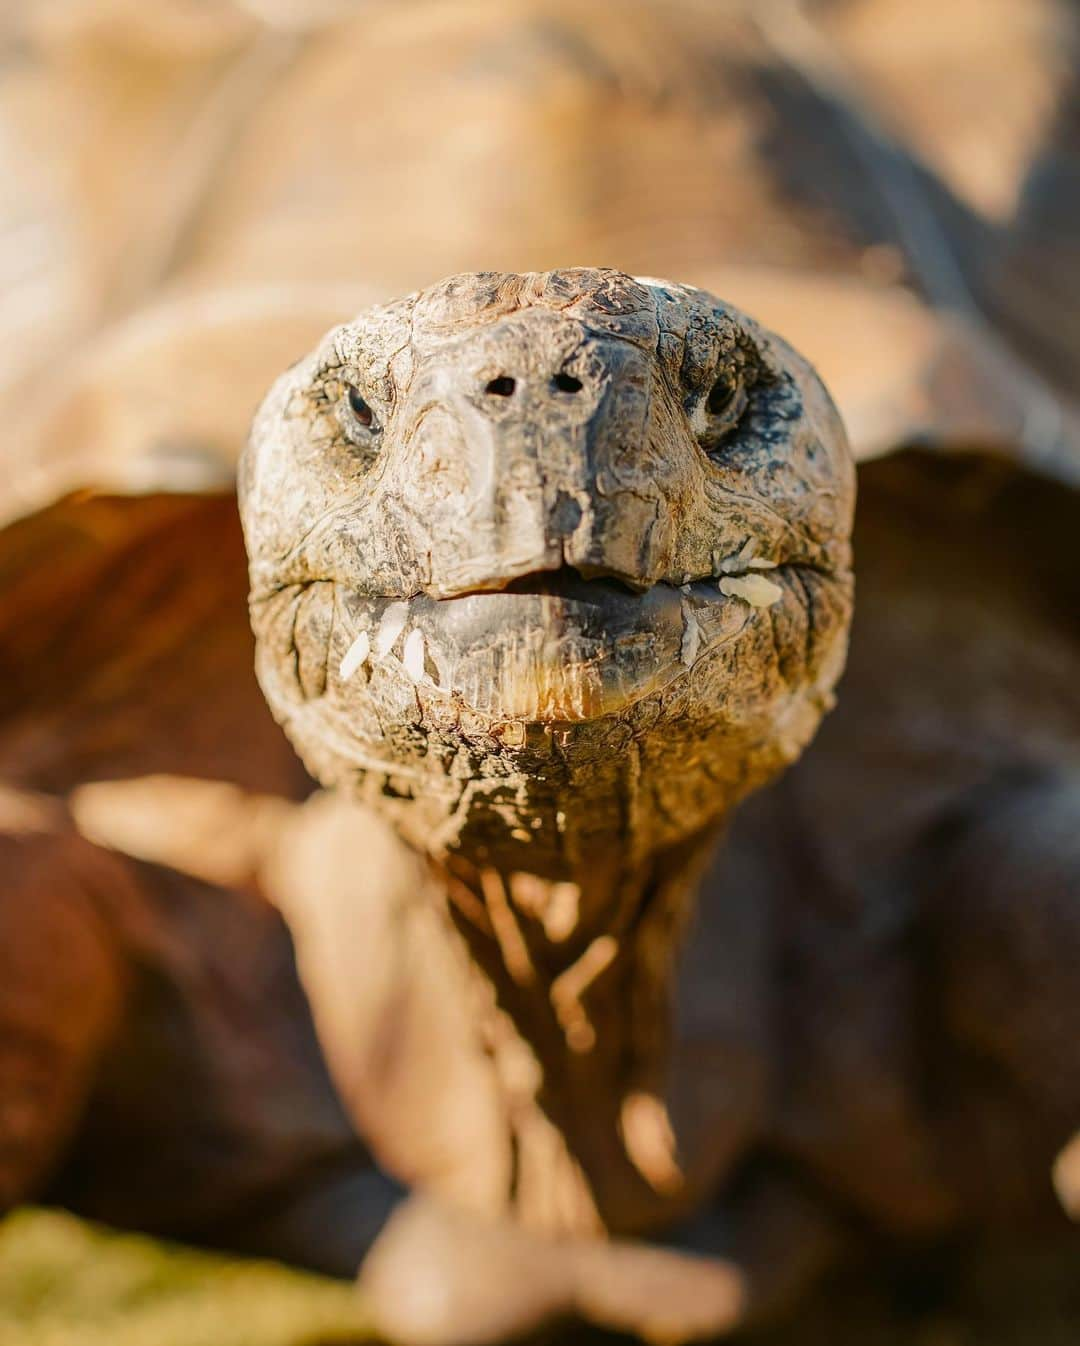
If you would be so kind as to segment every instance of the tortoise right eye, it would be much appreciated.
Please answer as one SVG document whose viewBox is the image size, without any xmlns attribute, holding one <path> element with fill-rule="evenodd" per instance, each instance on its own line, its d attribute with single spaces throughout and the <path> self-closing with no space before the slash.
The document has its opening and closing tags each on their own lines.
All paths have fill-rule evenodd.
<svg viewBox="0 0 1080 1346">
<path fill-rule="evenodd" d="M 355 386 L 350 384 L 347 388 L 347 399 L 350 410 L 357 423 L 363 428 L 368 429 L 372 428 L 374 424 L 374 414 L 372 409 Z"/>
<path fill-rule="evenodd" d="M 707 410 L 710 415 L 720 415 L 732 404 L 738 389 L 737 383 L 729 376 L 725 374 L 720 376 L 712 386 L 707 401 Z"/>
</svg>

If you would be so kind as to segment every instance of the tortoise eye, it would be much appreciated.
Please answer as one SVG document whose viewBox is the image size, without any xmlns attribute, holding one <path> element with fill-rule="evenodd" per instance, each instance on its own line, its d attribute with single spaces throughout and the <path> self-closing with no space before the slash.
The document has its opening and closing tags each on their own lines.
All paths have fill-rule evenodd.
<svg viewBox="0 0 1080 1346">
<path fill-rule="evenodd" d="M 719 370 L 703 401 L 691 403 L 693 421 L 695 425 L 698 442 L 711 458 L 723 451 L 740 426 L 749 403 L 749 390 L 755 381 L 752 372 L 731 368 Z"/>
<path fill-rule="evenodd" d="M 706 409 L 710 415 L 717 415 L 722 413 L 730 407 L 735 397 L 737 389 L 737 383 L 727 374 L 720 376 L 712 386 L 706 404 Z"/>
<path fill-rule="evenodd" d="M 372 409 L 355 386 L 350 384 L 347 388 L 347 399 L 350 410 L 357 423 L 363 428 L 368 429 L 372 428 L 374 424 L 374 414 Z"/>
</svg>

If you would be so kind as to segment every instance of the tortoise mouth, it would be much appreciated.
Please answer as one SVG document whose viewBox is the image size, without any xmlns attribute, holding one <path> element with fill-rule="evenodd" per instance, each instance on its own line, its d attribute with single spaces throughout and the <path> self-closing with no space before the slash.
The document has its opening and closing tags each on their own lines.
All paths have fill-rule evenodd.
<svg viewBox="0 0 1080 1346">
<path fill-rule="evenodd" d="M 569 564 L 564 564 L 556 568 L 534 570 L 506 581 L 498 581 L 445 595 L 438 595 L 438 601 L 450 603 L 479 594 L 497 592 L 510 594 L 559 596 L 582 601 L 602 601 L 602 596 L 608 594 L 618 597 L 640 598 L 654 586 L 633 584 L 621 576 L 603 572 L 587 573 Z"/>
<path fill-rule="evenodd" d="M 468 711 L 494 721 L 514 720 L 544 724 L 580 722 L 621 713 L 690 673 L 700 661 L 769 615 L 745 598 L 718 587 L 738 580 L 735 576 L 692 582 L 679 587 L 661 582 L 639 592 L 609 576 L 587 577 L 566 566 L 518 577 L 502 585 L 439 598 L 421 594 L 405 599 L 373 598 L 339 583 L 334 585 L 335 617 L 326 667 L 344 702 L 372 684 Z M 777 567 L 767 581 L 778 602 L 804 602 L 803 592 L 784 567 Z"/>
</svg>

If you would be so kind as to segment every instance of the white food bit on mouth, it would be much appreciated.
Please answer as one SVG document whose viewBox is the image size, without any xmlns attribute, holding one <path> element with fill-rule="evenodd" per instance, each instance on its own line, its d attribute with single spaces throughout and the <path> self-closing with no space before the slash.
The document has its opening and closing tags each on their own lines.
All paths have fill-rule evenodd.
<svg viewBox="0 0 1080 1346">
<path fill-rule="evenodd" d="M 745 542 L 740 550 L 721 560 L 718 569 L 724 574 L 744 574 L 748 568 L 755 569 L 772 568 L 777 563 L 764 560 L 760 560 L 754 557 L 757 546 L 757 540 L 752 537 Z"/>
<path fill-rule="evenodd" d="M 738 597 L 753 607 L 767 607 L 777 602 L 783 595 L 783 589 L 774 582 L 759 574 L 750 574 L 739 577 L 724 577 L 719 582 L 720 592 L 728 596 Z"/>
<path fill-rule="evenodd" d="M 691 667 L 696 660 L 701 640 L 701 633 L 699 625 L 693 612 L 684 605 L 683 614 L 684 628 L 680 648 L 680 659 L 684 666 Z"/>
<path fill-rule="evenodd" d="M 367 662 L 370 652 L 370 639 L 368 633 L 362 632 L 353 642 L 341 661 L 339 673 L 342 680 L 349 680 L 360 666 Z"/>
<path fill-rule="evenodd" d="M 392 603 L 384 612 L 375 640 L 375 652 L 379 659 L 387 655 L 404 628 L 407 616 L 407 606 L 403 603 Z"/>
<path fill-rule="evenodd" d="M 424 675 L 426 651 L 424 634 L 418 629 L 414 629 L 409 635 L 405 641 L 402 661 L 407 672 L 414 681 L 421 681 Z"/>
</svg>

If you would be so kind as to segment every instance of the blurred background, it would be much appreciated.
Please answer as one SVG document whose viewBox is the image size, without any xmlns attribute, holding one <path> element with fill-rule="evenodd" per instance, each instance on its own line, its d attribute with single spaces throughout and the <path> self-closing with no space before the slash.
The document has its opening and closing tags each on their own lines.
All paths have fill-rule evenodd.
<svg viewBox="0 0 1080 1346">
<path fill-rule="evenodd" d="M 267 379 L 342 314 L 457 271 L 601 264 L 708 285 L 782 331 L 817 362 L 840 401 L 859 452 L 881 451 L 920 420 L 958 419 L 960 433 L 1017 432 L 1030 409 L 998 367 L 974 399 L 931 388 L 936 366 L 977 381 L 1002 331 L 1038 378 L 1075 397 L 1077 304 L 1074 247 L 1076 12 L 1065 0 L 805 0 L 546 3 L 368 2 L 31 0 L 5 8 L 2 101 L 2 408 L 16 465 L 6 486 L 30 501 L 97 475 L 119 482 L 198 481 L 231 464 Z M 924 405 L 911 406 L 911 365 L 925 366 Z M 1060 430 L 1027 428 L 1047 453 Z M 866 340 L 870 320 L 888 339 Z"/>
<path fill-rule="evenodd" d="M 131 614 L 118 613 L 106 636 L 78 636 L 72 616 L 98 600 L 104 555 L 131 540 L 113 515 L 75 531 L 52 511 L 91 492 L 135 499 L 159 492 L 228 493 L 252 411 L 269 383 L 335 321 L 456 271 L 599 265 L 701 284 L 785 334 L 816 363 L 838 400 L 860 459 L 924 440 L 1006 448 L 1058 478 L 1080 482 L 1080 96 L 1077 92 L 1080 11 L 1064 0 L 323 0 L 10 0 L 0 13 L 0 525 L 0 764 L 9 787 L 72 800 L 86 783 L 184 770 L 183 754 L 216 745 L 212 778 L 265 789 L 264 758 L 251 759 L 230 691 L 209 727 L 181 708 L 176 666 L 135 690 L 101 651 L 123 649 Z M 362 1330 L 362 1311 L 342 1287 L 106 1235 L 65 1215 L 19 1211 L 0 1226 L 0 1342 L 315 1343 Z M 1060 1286 L 1076 1273 L 1035 1256 L 1018 1271 L 1026 1308 L 999 1301 L 993 1267 L 962 1282 L 957 1302 L 891 1326 L 852 1289 L 853 1339 L 934 1343 L 1077 1341 L 1080 1317 L 1062 1316 Z M 83 795 L 78 825 L 94 839 L 218 880 L 244 874 L 243 859 L 220 854 L 221 812 L 189 809 L 183 837 L 163 828 L 150 796 Z M 249 659 L 239 555 L 229 534 L 220 592 L 222 632 L 212 651 L 222 687 Z M 172 755 L 134 747 L 154 706 L 170 696 Z M 29 648 L 52 653 L 49 675 L 28 685 Z M 281 768 L 281 795 L 300 798 L 308 787 Z M 797 1341 L 833 1340 L 810 1314 Z M 53 589 L 42 583 L 42 557 L 63 561 Z M 113 671 L 85 697 L 79 689 L 98 665 Z M 167 523 L 141 518 L 144 549 Z M 1050 1306 L 1034 1335 L 1031 1303 Z"/>
</svg>

